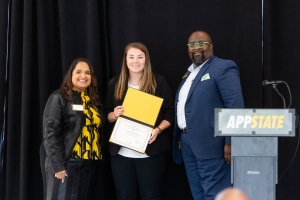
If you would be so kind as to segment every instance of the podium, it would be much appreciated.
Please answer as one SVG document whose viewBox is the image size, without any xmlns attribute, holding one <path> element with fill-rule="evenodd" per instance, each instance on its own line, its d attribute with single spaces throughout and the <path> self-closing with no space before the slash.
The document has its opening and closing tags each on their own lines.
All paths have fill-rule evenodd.
<svg viewBox="0 0 300 200">
<path fill-rule="evenodd" d="M 295 109 L 215 109 L 215 136 L 231 136 L 231 181 L 234 187 L 238 188 L 245 192 L 252 200 L 276 200 L 276 185 L 278 181 L 278 137 L 291 137 L 295 136 Z"/>
</svg>

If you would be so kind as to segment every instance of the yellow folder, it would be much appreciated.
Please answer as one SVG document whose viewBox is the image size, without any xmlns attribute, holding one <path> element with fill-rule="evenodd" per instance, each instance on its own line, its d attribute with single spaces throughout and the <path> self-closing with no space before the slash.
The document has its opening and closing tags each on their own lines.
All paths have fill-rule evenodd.
<svg viewBox="0 0 300 200">
<path fill-rule="evenodd" d="M 131 118 L 149 125 L 154 126 L 159 112 L 163 101 L 163 99 L 159 97 L 140 91 L 133 88 L 129 87 L 126 94 L 123 104 L 124 109 L 123 116 Z"/>
</svg>

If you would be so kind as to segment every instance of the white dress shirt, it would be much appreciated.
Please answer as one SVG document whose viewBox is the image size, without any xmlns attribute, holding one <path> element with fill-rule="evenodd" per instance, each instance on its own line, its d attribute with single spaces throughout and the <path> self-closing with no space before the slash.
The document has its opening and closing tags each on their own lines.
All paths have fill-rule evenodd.
<svg viewBox="0 0 300 200">
<path fill-rule="evenodd" d="M 190 73 L 185 82 L 182 86 L 179 93 L 178 97 L 177 108 L 177 124 L 180 129 L 186 128 L 185 108 L 185 105 L 190 88 L 193 82 L 193 81 L 202 67 L 207 61 L 205 61 L 205 62 L 195 69 L 194 68 L 194 64 L 191 65 L 188 69 L 188 70 Z"/>
</svg>

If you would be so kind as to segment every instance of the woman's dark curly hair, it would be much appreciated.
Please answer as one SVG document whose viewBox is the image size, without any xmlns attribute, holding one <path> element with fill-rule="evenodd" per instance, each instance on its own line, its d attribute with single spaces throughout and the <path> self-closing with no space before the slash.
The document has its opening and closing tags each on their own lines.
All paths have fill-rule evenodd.
<svg viewBox="0 0 300 200">
<path fill-rule="evenodd" d="M 64 79 L 59 89 L 57 90 L 63 93 L 65 97 L 68 101 L 72 101 L 72 96 L 75 91 L 74 92 L 72 81 L 72 74 L 76 66 L 79 62 L 83 62 L 87 63 L 90 69 L 91 79 L 91 84 L 88 86 L 87 91 L 88 95 L 90 98 L 92 104 L 96 106 L 101 105 L 101 103 L 97 90 L 97 82 L 92 65 L 91 64 L 87 59 L 83 58 L 77 58 L 72 62 L 68 71 L 64 78 Z"/>
</svg>

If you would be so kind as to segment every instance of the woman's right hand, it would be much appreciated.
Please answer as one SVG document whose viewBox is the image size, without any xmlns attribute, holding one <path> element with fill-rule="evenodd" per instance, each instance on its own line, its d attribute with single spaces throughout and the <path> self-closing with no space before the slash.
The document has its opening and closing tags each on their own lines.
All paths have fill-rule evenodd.
<svg viewBox="0 0 300 200">
<path fill-rule="evenodd" d="M 56 173 L 55 172 L 55 176 L 57 179 L 61 179 L 63 184 L 65 177 L 67 177 L 66 170 L 64 170 Z"/>
<path fill-rule="evenodd" d="M 114 111 L 109 113 L 108 118 L 109 122 L 111 122 L 111 123 L 116 121 L 118 117 L 122 115 L 124 111 L 124 110 L 123 106 L 116 106 L 114 109 Z"/>
<path fill-rule="evenodd" d="M 114 108 L 114 114 L 116 118 L 123 114 L 124 111 L 123 106 L 118 106 Z"/>
</svg>

